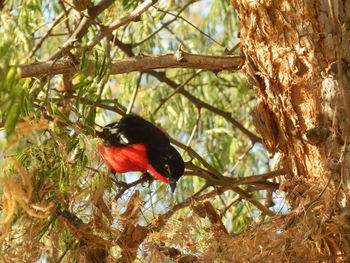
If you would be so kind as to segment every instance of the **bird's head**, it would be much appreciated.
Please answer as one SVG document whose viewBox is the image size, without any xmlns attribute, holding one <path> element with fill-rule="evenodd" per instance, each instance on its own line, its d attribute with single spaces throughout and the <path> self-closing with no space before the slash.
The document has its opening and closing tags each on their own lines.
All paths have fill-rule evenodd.
<svg viewBox="0 0 350 263">
<path fill-rule="evenodd" d="M 176 187 L 177 182 L 184 172 L 184 161 L 179 153 L 174 147 L 169 144 L 168 146 L 157 148 L 147 148 L 147 152 L 150 164 L 152 165 L 157 172 L 168 179 L 171 190 L 174 192 Z"/>
</svg>

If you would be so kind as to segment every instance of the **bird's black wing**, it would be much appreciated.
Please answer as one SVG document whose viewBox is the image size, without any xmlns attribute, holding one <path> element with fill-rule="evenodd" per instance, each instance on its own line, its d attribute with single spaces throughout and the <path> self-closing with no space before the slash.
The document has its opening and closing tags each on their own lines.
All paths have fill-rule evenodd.
<svg viewBox="0 0 350 263">
<path fill-rule="evenodd" d="M 104 127 L 103 132 L 103 136 L 105 140 L 105 145 L 116 146 L 124 146 L 141 143 L 155 147 L 160 147 L 165 145 L 169 145 L 170 142 L 168 136 L 162 131 L 151 123 L 136 115 L 132 114 L 129 114 L 122 117 L 120 121 L 112 123 Z"/>
</svg>

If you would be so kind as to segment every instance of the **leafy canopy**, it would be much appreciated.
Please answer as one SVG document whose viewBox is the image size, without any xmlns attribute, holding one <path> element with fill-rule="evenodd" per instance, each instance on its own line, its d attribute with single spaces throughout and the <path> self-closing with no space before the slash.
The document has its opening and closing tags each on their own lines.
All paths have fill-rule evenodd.
<svg viewBox="0 0 350 263">
<path fill-rule="evenodd" d="M 136 255 L 139 261 L 162 255 L 158 245 L 164 242 L 192 255 L 204 252 L 212 230 L 204 231 L 212 223 L 207 217 L 199 217 L 188 198 L 205 194 L 219 215 L 228 232 L 236 232 L 257 218 L 258 212 L 250 203 L 241 199 L 235 191 L 216 192 L 195 169 L 187 169 L 186 175 L 179 182 L 176 193 L 172 195 L 168 186 L 157 181 L 127 187 L 122 182 L 130 183 L 140 178 L 140 173 L 131 173 L 111 178 L 96 149 L 100 141 L 94 132 L 109 123 L 118 120 L 127 109 L 161 126 L 174 140 L 185 161 L 205 170 L 212 168 L 222 175 L 237 178 L 268 171 L 270 165 L 261 144 L 255 144 L 223 115 L 228 114 L 254 134 L 250 113 L 255 101 L 246 81 L 239 72 L 225 71 L 217 72 L 195 69 L 178 68 L 110 75 L 112 63 L 132 55 L 141 56 L 174 53 L 180 49 L 189 53 L 221 56 L 237 53 L 239 27 L 235 13 L 228 0 L 159 1 L 148 8 L 138 19 L 129 22 L 107 35 L 89 50 L 83 48 L 110 24 L 136 10 L 144 1 L 113 1 L 94 18 L 83 8 L 97 5 L 98 1 L 88 1 L 8 0 L 1 11 L 0 44 L 0 110 L 1 166 L 2 224 L 0 242 L 1 255 L 8 260 L 11 253 L 12 259 L 45 258 L 54 262 L 61 260 L 80 260 L 83 244 L 102 239 L 101 244 L 109 248 L 110 256 L 117 258 L 123 255 L 123 246 L 115 240 L 123 240 L 121 232 L 127 222 L 144 226 L 143 234 L 152 228 L 153 234 L 147 236 Z M 57 63 L 61 60 L 76 60 L 78 73 L 67 72 L 63 75 L 47 74 L 21 79 L 17 66 L 47 60 L 60 49 L 87 16 L 91 24 L 83 35 L 52 62 Z M 79 236 L 72 225 L 74 215 L 88 230 Z M 155 219 L 164 214 L 169 215 L 168 224 L 163 228 L 152 225 Z M 263 188 L 248 189 L 255 199 L 263 196 Z M 133 216 L 128 210 L 132 206 L 137 207 L 138 217 Z M 84 236 L 87 232 L 95 235 L 89 239 Z M 192 242 L 197 242 L 195 250 Z"/>
</svg>

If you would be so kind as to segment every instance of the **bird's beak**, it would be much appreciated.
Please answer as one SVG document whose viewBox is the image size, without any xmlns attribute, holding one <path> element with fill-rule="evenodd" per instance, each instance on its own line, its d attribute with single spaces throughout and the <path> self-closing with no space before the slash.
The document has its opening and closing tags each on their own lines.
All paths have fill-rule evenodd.
<svg viewBox="0 0 350 263">
<path fill-rule="evenodd" d="M 167 166 L 168 179 L 169 183 L 172 193 L 174 193 L 174 192 L 176 188 L 177 181 L 172 177 L 172 171 L 170 167 L 171 166 Z"/>
<path fill-rule="evenodd" d="M 169 184 L 172 192 L 173 194 L 176 188 L 177 182 L 174 178 L 169 178 Z"/>
</svg>

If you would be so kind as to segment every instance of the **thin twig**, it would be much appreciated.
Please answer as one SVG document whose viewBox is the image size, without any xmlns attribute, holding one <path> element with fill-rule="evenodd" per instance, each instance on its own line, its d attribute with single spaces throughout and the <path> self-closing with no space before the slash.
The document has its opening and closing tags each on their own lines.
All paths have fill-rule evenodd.
<svg viewBox="0 0 350 263">
<path fill-rule="evenodd" d="M 196 193 L 192 195 L 192 198 L 199 196 L 199 195 L 209 187 L 210 187 L 210 185 L 206 183 L 196 192 Z"/>
<path fill-rule="evenodd" d="M 198 107 L 204 108 L 224 118 L 234 126 L 236 127 L 243 133 L 249 137 L 253 144 L 257 142 L 261 143 L 262 142 L 261 138 L 257 136 L 248 130 L 241 124 L 236 120 L 235 120 L 229 112 L 226 112 L 211 105 L 197 98 L 182 88 L 179 92 L 194 104 Z M 167 84 L 171 87 L 175 89 L 179 86 L 178 85 L 172 80 L 167 77 L 166 76 L 164 72 L 154 71 L 149 71 L 147 73 L 153 76 L 158 79 L 158 80 Z"/>
<path fill-rule="evenodd" d="M 181 46 L 185 48 L 185 50 L 191 50 L 189 46 L 184 42 L 186 41 L 184 41 L 170 28 L 168 27 L 170 26 L 166 26 L 165 28 L 172 36 L 173 38 L 174 36 L 175 40 L 181 44 Z"/>
<path fill-rule="evenodd" d="M 231 198 L 231 202 L 230 200 L 227 205 L 221 210 L 220 214 L 221 218 L 225 215 L 229 208 L 237 202 L 243 199 L 242 198 L 241 196 L 237 194 L 232 200 Z"/>
<path fill-rule="evenodd" d="M 30 58 L 32 57 L 41 46 L 45 40 L 50 34 L 56 25 L 58 25 L 63 17 L 66 15 L 65 12 L 60 13 L 58 16 L 54 21 L 52 25 L 47 31 L 40 39 L 34 47 L 28 56 Z M 66 11 L 69 12 L 70 10 Z"/>
<path fill-rule="evenodd" d="M 199 123 L 201 115 L 201 108 L 197 108 L 197 115 L 196 122 L 193 128 L 189 138 L 186 144 L 186 146 L 190 146 L 191 143 L 198 128 L 199 127 Z"/>
<path fill-rule="evenodd" d="M 36 87 L 30 92 L 30 96 L 32 100 L 36 99 L 39 94 L 45 86 L 46 85 L 48 81 L 48 77 L 46 76 L 42 78 L 40 78 L 40 81 L 37 87 Z"/>
<path fill-rule="evenodd" d="M 110 111 L 118 113 L 120 115 L 125 115 L 126 109 L 121 105 L 115 101 L 115 103 L 118 105 L 114 106 L 107 105 L 99 101 L 94 101 L 87 98 L 82 97 L 78 97 L 74 95 L 70 95 L 72 96 L 68 98 L 50 98 L 50 101 L 54 102 L 58 102 L 73 99 L 71 98 L 78 99 L 81 103 L 90 105 L 105 109 Z M 44 102 L 41 100 L 36 100 L 39 102 Z"/>
<path fill-rule="evenodd" d="M 147 182 L 153 181 L 153 177 L 151 177 L 147 172 L 142 174 L 144 175 L 139 179 L 133 182 L 127 184 L 119 181 L 117 181 L 113 178 L 110 179 L 116 184 L 120 186 L 120 188 L 118 192 L 115 197 L 115 200 L 117 200 L 129 189 L 137 185 Z"/>
<path fill-rule="evenodd" d="M 145 12 L 153 5 L 159 1 L 157 0 L 146 0 L 140 5 L 127 15 L 107 25 L 103 28 L 103 31 L 99 32 L 94 38 L 89 41 L 87 45 L 78 50 L 79 51 L 75 54 L 78 58 L 84 50 L 89 50 L 99 43 L 102 39 L 118 28 L 131 22 L 139 20 L 141 15 Z"/>
<path fill-rule="evenodd" d="M 316 203 L 322 196 L 328 187 L 332 179 L 333 175 L 333 174 L 332 172 L 328 179 L 326 184 L 323 188 L 319 195 L 309 203 L 306 205 L 305 206 L 305 210 L 307 211 L 308 209 L 312 207 L 312 205 Z M 339 190 L 338 188 L 337 191 Z M 335 196 L 336 198 L 336 195 Z"/>
<path fill-rule="evenodd" d="M 68 12 L 65 6 L 63 1 L 61 0 L 59 0 L 59 4 L 60 4 L 62 8 L 66 18 L 65 20 L 65 24 L 67 29 L 68 34 L 71 35 L 72 33 L 72 32 L 69 22 Z"/>
<path fill-rule="evenodd" d="M 263 213 L 266 215 L 271 216 L 271 217 L 276 215 L 276 213 L 272 211 L 268 208 L 266 207 L 249 194 L 245 192 L 245 191 L 238 187 L 232 187 L 234 188 L 230 188 L 238 194 L 243 198 L 250 202 L 252 204 L 257 208 Z"/>
<path fill-rule="evenodd" d="M 81 16 L 87 18 L 91 23 L 92 24 L 100 26 L 102 26 L 103 28 L 103 24 L 97 22 L 89 16 L 89 15 L 84 12 L 79 10 L 72 4 L 71 4 L 65 0 L 59 0 L 61 1 L 67 5 L 72 9 L 79 13 Z"/>
<path fill-rule="evenodd" d="M 197 27 L 192 23 L 183 17 L 179 15 L 171 13 L 171 12 L 161 9 L 157 7 L 153 7 L 156 9 L 161 12 L 171 15 L 182 20 L 186 23 L 187 23 L 199 32 L 218 45 L 226 50 L 227 48 L 213 38 Z"/>
<path fill-rule="evenodd" d="M 139 90 L 142 77 L 142 73 L 139 73 L 138 79 L 137 79 L 135 87 L 133 91 L 133 93 L 131 97 L 130 102 L 128 106 L 128 108 L 126 112 L 126 114 L 132 113 L 131 112 L 134 104 Z"/>
<path fill-rule="evenodd" d="M 218 178 L 223 177 L 217 170 L 204 159 L 195 151 L 190 147 L 172 138 L 170 138 L 171 143 L 187 151 L 191 156 L 195 158 L 206 168 L 215 176 Z"/>
<path fill-rule="evenodd" d="M 227 51 L 227 54 L 234 54 L 234 53 L 240 46 L 241 42 L 238 42 L 233 48 Z"/>
<path fill-rule="evenodd" d="M 177 93 L 186 85 L 193 79 L 201 73 L 203 72 L 203 70 L 199 70 L 190 76 L 185 82 L 180 85 L 172 92 L 165 98 L 162 99 L 161 102 L 155 110 L 154 109 L 153 115 L 155 115 L 162 106 L 171 98 Z"/>
<path fill-rule="evenodd" d="M 150 34 L 142 40 L 136 43 L 131 44 L 132 48 L 136 47 L 142 44 L 150 39 L 157 34 L 162 30 L 177 20 L 177 17 L 175 17 L 175 18 L 165 23 L 160 27 L 156 30 Z M 198 1 L 199 0 L 192 0 L 187 3 L 178 11 L 177 15 L 179 15 L 190 5 Z"/>
<path fill-rule="evenodd" d="M 234 171 L 237 167 L 240 161 L 242 161 L 247 155 L 254 146 L 254 144 L 250 146 L 247 151 L 242 154 L 242 155 L 238 157 L 236 162 L 233 166 L 231 170 L 231 173 L 234 172 Z"/>
<path fill-rule="evenodd" d="M 95 6 L 89 8 L 88 11 L 90 18 L 83 17 L 81 21 L 79 23 L 76 29 L 71 35 L 67 41 L 62 45 L 60 46 L 59 50 L 49 57 L 48 61 L 50 61 L 55 60 L 60 58 L 69 50 L 73 47 L 74 43 L 79 42 L 82 38 L 87 32 L 89 28 L 92 23 L 90 22 L 94 19 L 102 12 L 112 4 L 116 1 L 114 0 L 102 0 L 100 3 Z"/>
</svg>

